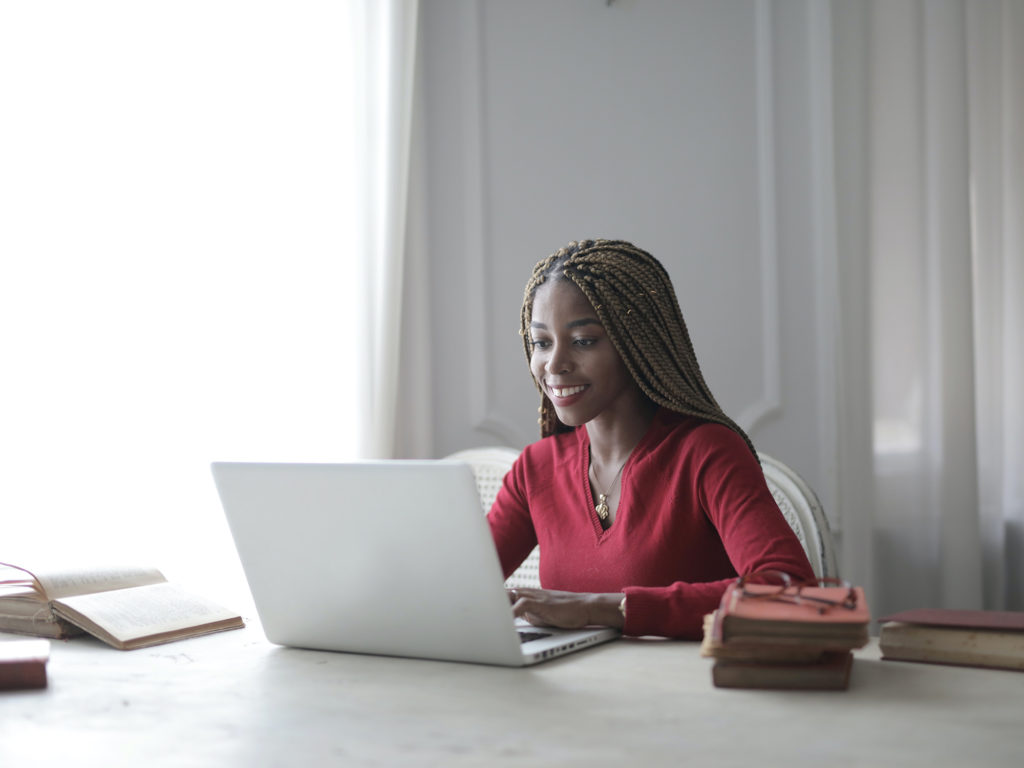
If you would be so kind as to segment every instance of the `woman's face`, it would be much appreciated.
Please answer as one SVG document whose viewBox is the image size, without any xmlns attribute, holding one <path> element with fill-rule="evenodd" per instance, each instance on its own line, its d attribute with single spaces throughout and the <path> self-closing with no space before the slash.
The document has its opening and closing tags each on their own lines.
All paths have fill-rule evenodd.
<svg viewBox="0 0 1024 768">
<path fill-rule="evenodd" d="M 532 373 L 542 390 L 551 401 L 560 420 L 568 426 L 580 426 L 600 416 L 613 416 L 616 412 L 631 413 L 642 394 L 612 343 L 591 304 L 579 288 L 568 280 L 554 279 L 541 284 L 534 297 L 530 330 L 531 351 L 530 364 Z"/>
</svg>

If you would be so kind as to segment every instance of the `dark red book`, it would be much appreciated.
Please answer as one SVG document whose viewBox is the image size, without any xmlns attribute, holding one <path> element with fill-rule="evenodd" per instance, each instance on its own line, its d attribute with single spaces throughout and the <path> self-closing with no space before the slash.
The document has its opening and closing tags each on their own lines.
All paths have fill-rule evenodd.
<svg viewBox="0 0 1024 768">
<path fill-rule="evenodd" d="M 0 641 L 0 690 L 45 688 L 47 684 L 47 663 L 49 656 L 49 640 L 16 640 L 14 641 Z"/>
</svg>

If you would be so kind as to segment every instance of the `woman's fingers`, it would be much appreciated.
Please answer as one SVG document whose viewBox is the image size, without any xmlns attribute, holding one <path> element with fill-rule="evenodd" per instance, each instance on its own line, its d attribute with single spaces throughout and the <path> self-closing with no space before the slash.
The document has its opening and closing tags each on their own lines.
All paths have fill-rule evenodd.
<svg viewBox="0 0 1024 768">
<path fill-rule="evenodd" d="M 510 588 L 506 590 L 510 601 L 513 605 L 523 598 L 535 598 L 539 595 L 544 593 L 545 590 L 533 588 Z"/>
<path fill-rule="evenodd" d="M 510 590 L 510 598 L 513 598 L 513 612 L 516 617 L 521 617 L 534 626 L 552 626 L 564 628 L 576 628 L 587 625 L 587 610 L 585 602 L 586 596 L 581 594 L 525 588 Z"/>
</svg>

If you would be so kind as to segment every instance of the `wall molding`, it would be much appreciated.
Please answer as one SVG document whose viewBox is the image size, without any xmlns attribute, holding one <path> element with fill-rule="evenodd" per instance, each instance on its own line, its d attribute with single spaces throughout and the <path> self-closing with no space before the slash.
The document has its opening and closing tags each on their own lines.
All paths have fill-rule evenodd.
<svg viewBox="0 0 1024 768">
<path fill-rule="evenodd" d="M 824 460 L 820 463 L 817 490 L 835 536 L 840 532 L 837 459 L 839 422 L 838 391 L 838 358 L 843 354 L 837 307 L 841 307 L 838 268 L 838 237 L 836 215 L 837 206 L 833 104 L 833 73 L 832 18 L 828 4 L 815 4 L 808 8 L 809 75 L 812 167 L 811 225 L 813 238 L 815 274 L 815 317 L 819 329 L 816 341 L 819 451 Z"/>
<path fill-rule="evenodd" d="M 502 368 L 493 357 L 495 346 L 488 343 L 494 327 L 490 317 L 491 270 L 488 261 L 480 255 L 494 252 L 490 245 L 491 206 L 487 193 L 491 176 L 487 118 L 487 94 L 484 81 L 487 58 L 484 41 L 485 0 L 466 4 L 467 23 L 472 39 L 466 42 L 464 67 L 467 127 L 466 230 L 465 272 L 471 296 L 469 301 L 471 316 L 480 320 L 472 329 L 474 348 L 484 350 L 484 364 L 471 366 L 465 372 L 470 381 L 469 410 L 473 430 L 504 445 L 518 445 L 522 442 L 522 428 L 496 410 L 493 372 Z M 760 343 L 762 353 L 760 393 L 737 413 L 736 422 L 750 434 L 769 419 L 781 415 L 781 336 L 777 207 L 774 88 L 776 68 L 774 58 L 772 0 L 757 0 L 755 5 L 758 210 L 758 241 L 757 265 L 760 277 L 761 318 Z"/>
<path fill-rule="evenodd" d="M 464 371 L 470 383 L 469 410 L 473 429 L 503 445 L 516 446 L 520 444 L 520 431 L 512 421 L 501 416 L 494 407 L 493 371 L 502 369 L 499 362 L 493 358 L 496 346 L 490 342 L 494 330 L 490 315 L 491 270 L 486 254 L 492 253 L 490 231 L 491 213 L 488 193 L 490 174 L 486 91 L 483 76 L 486 63 L 486 53 L 484 49 L 484 1 L 466 3 L 467 25 L 471 38 L 466 44 L 466 60 L 462 71 L 466 79 L 467 109 L 467 177 L 464 181 L 467 197 L 465 272 L 470 292 L 470 316 L 479 319 L 472 327 L 473 349 L 483 350 L 483 364 L 470 366 Z"/>
<path fill-rule="evenodd" d="M 781 414 L 781 341 L 776 189 L 774 84 L 775 78 L 772 13 L 771 0 L 758 0 L 755 7 L 757 71 L 756 75 L 757 103 L 758 201 L 759 261 L 762 306 L 761 343 L 763 354 L 761 370 L 761 391 L 758 397 L 739 411 L 735 421 L 750 435 L 768 419 Z"/>
</svg>

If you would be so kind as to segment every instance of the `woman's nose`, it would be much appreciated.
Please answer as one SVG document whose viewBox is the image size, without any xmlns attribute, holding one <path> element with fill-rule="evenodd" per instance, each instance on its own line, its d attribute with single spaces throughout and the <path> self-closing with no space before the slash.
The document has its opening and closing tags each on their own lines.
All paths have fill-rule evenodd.
<svg viewBox="0 0 1024 768">
<path fill-rule="evenodd" d="M 572 364 L 570 352 L 564 345 L 558 344 L 554 344 L 551 349 L 551 353 L 546 364 L 546 368 L 549 374 L 559 374 L 567 372 L 571 369 Z"/>
</svg>

